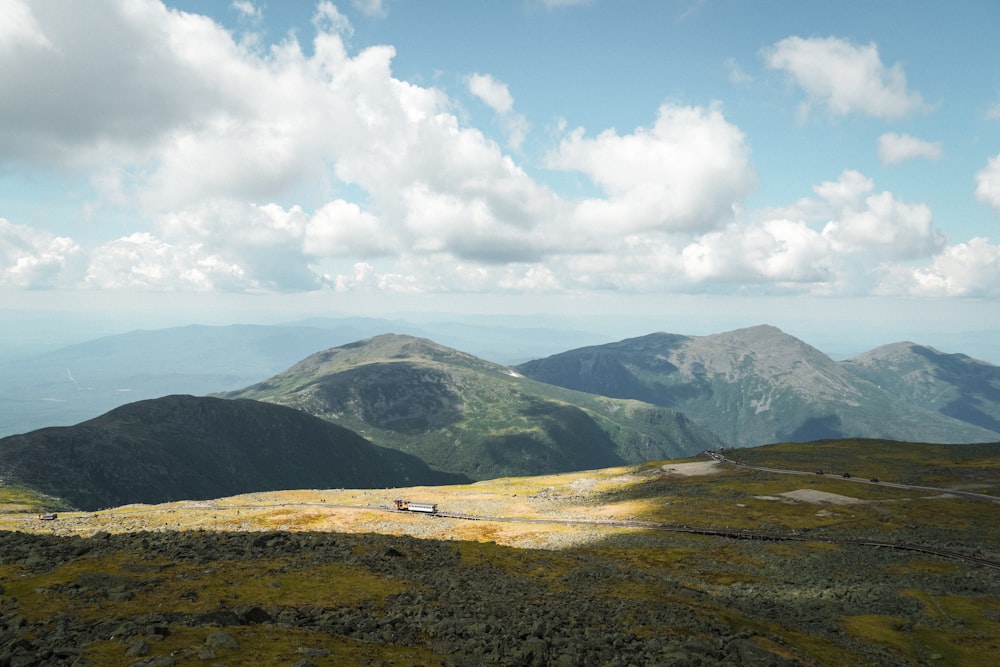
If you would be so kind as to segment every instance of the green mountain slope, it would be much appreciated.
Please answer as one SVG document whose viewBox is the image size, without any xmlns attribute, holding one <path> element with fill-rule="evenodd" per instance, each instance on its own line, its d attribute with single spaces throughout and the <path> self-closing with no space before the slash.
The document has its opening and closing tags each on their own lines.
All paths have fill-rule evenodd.
<svg viewBox="0 0 1000 667">
<path fill-rule="evenodd" d="M 54 427 L 0 439 L 0 476 L 6 484 L 19 484 L 45 494 L 60 497 L 79 508 L 92 509 L 132 503 L 155 503 L 183 499 L 201 499 L 257 491 L 310 488 L 371 488 L 467 482 L 462 476 L 435 472 L 413 456 L 375 446 L 351 431 L 291 409 L 266 403 L 185 396 L 170 396 L 125 405 L 97 418 L 71 427 Z"/>
<path fill-rule="evenodd" d="M 689 455 L 720 443 L 712 433 L 673 411 L 633 401 L 608 399 L 533 382 L 502 366 L 424 339 L 388 334 L 318 353 L 264 382 L 223 395 L 232 398 L 252 398 L 291 406 L 350 428 L 377 443 L 416 455 L 435 468 L 468 475 L 475 479 L 587 469 Z"/>
<path fill-rule="evenodd" d="M 1000 433 L 1000 367 L 960 354 L 947 354 L 930 347 L 907 342 L 902 342 L 880 347 L 842 363 L 844 368 L 895 396 L 918 406 Z"/>
<path fill-rule="evenodd" d="M 760 326 L 711 336 L 684 336 L 660 333 L 604 345 L 582 348 L 517 366 L 518 372 L 540 381 L 608 396 L 637 399 L 681 411 L 693 420 L 709 427 L 732 446 L 750 446 L 785 441 L 806 441 L 826 438 L 863 437 L 932 442 L 986 442 L 997 439 L 993 432 L 906 402 L 851 372 L 816 349 L 771 326 Z"/>
</svg>

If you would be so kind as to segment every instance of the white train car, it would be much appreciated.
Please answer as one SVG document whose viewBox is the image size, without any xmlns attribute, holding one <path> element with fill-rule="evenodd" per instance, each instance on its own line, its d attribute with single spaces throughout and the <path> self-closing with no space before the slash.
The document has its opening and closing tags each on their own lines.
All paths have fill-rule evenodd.
<svg viewBox="0 0 1000 667">
<path fill-rule="evenodd" d="M 433 514 L 438 511 L 437 505 L 433 503 L 421 502 L 414 502 L 407 500 L 394 500 L 394 509 L 401 511 L 409 511 Z"/>
</svg>

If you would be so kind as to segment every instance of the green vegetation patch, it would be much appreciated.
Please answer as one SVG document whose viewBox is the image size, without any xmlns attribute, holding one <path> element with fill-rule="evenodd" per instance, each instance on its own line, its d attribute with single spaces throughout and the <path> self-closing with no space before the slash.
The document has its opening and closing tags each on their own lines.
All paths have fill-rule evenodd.
<svg viewBox="0 0 1000 667">
<path fill-rule="evenodd" d="M 70 511 L 74 508 L 63 499 L 44 494 L 24 486 L 23 485 L 0 485 L 0 512 L 25 512 L 40 513 Z"/>
<path fill-rule="evenodd" d="M 981 493 L 991 493 L 990 489 L 1000 488 L 1000 443 L 953 445 L 947 445 L 864 439 L 843 439 L 800 443 L 786 443 L 726 451 L 730 457 L 752 465 L 808 471 L 819 469 L 835 473 L 849 472 L 854 476 L 908 484 L 949 488 L 960 488 Z"/>
<path fill-rule="evenodd" d="M 110 616 L 126 618 L 152 611 L 174 611 L 189 614 L 205 613 L 241 604 L 278 607 L 312 605 L 323 607 L 353 606 L 365 600 L 379 601 L 409 588 L 406 583 L 345 563 L 310 564 L 286 559 L 260 559 L 248 561 L 213 561 L 209 565 L 144 558 L 142 554 L 124 552 L 100 557 L 85 555 L 45 573 L 32 573 L 17 565 L 0 565 L 0 579 L 6 595 L 17 597 L 25 614 L 37 620 L 49 617 L 60 611 L 69 612 L 84 620 L 96 620 Z"/>
<path fill-rule="evenodd" d="M 137 658 L 126 658 L 126 652 L 139 641 L 146 644 L 145 659 L 170 656 L 175 664 L 290 665 L 305 660 L 319 667 L 360 667 L 380 664 L 401 665 L 425 665 L 440 664 L 441 657 L 425 647 L 363 642 L 331 635 L 321 631 L 293 628 L 277 628 L 237 626 L 224 628 L 224 632 L 235 641 L 237 646 L 218 646 L 211 638 L 218 628 L 169 625 L 164 628 L 167 634 L 95 642 L 85 649 L 84 655 L 98 665 L 132 664 Z"/>
</svg>

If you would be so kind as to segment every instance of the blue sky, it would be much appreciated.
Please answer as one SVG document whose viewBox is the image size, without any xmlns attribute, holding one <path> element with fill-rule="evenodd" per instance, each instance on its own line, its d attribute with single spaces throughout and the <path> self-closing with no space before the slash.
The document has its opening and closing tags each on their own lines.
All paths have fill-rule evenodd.
<svg viewBox="0 0 1000 667">
<path fill-rule="evenodd" d="M 988 2 L 878 2 L 604 1 L 418 2 L 411 0 L 320 2 L 96 0 L 86 3 L 0 1 L 0 309 L 155 312 L 165 320 L 266 320 L 301 313 L 378 313 L 449 309 L 484 313 L 660 316 L 659 328 L 686 334 L 770 322 L 798 335 L 869 327 L 886 341 L 1000 329 L 1000 55 L 994 44 L 1000 4 Z"/>
</svg>

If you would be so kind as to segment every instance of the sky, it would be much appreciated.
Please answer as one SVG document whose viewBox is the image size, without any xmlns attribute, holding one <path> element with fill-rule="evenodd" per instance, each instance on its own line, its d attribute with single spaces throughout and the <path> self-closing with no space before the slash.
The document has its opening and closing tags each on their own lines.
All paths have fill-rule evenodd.
<svg viewBox="0 0 1000 667">
<path fill-rule="evenodd" d="M 995 48 L 1000 2 L 704 0 L 352 0 L 312 2 L 264 0 L 0 0 L 0 311 L 151 314 L 166 321 L 261 321 L 294 315 L 432 311 L 570 318 L 644 316 L 675 333 L 704 333 L 768 322 L 807 339 L 820 333 L 894 341 L 1000 330 L 1000 49 Z"/>
</svg>

